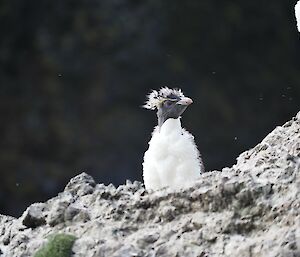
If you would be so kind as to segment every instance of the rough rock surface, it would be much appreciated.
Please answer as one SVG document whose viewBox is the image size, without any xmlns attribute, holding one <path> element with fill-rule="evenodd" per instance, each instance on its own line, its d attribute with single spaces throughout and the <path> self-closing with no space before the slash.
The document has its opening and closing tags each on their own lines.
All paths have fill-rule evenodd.
<svg viewBox="0 0 300 257">
<path fill-rule="evenodd" d="M 121 257 L 136 256 L 161 257 L 174 256 L 245 256 L 300 256 L 300 111 L 297 116 L 282 126 L 278 127 L 254 148 L 241 154 L 232 168 L 225 168 L 221 171 L 206 172 L 192 187 L 174 191 L 168 189 L 147 193 L 140 182 L 129 182 L 117 188 L 111 185 L 96 184 L 92 178 L 84 173 L 72 179 L 62 193 L 44 203 L 37 203 L 30 206 L 19 219 L 0 215 L 0 256 L 6 257 L 15 256 L 29 257 L 46 242 L 48 236 L 57 232 L 72 234 L 78 238 L 73 247 L 74 257 L 97 257 L 108 256 Z"/>
</svg>

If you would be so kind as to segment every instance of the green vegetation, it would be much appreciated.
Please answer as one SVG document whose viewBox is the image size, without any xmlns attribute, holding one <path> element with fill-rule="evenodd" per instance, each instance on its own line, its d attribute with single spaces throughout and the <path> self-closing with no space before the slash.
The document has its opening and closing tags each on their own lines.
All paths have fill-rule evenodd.
<svg viewBox="0 0 300 257">
<path fill-rule="evenodd" d="M 76 237 L 72 235 L 64 234 L 57 234 L 53 236 L 52 236 L 47 244 L 40 249 L 34 256 L 35 257 L 69 257 L 71 256 L 72 248 L 73 244 L 76 239 Z"/>
</svg>

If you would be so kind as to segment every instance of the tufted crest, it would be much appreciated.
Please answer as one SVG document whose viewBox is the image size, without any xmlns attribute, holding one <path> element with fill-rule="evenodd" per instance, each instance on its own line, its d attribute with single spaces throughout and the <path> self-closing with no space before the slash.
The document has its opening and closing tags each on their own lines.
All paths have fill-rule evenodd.
<svg viewBox="0 0 300 257">
<path fill-rule="evenodd" d="M 155 90 L 154 90 L 148 95 L 147 96 L 147 100 L 145 104 L 143 106 L 144 108 L 153 110 L 159 107 L 159 106 L 164 100 L 169 99 L 174 99 L 178 98 L 179 99 L 183 97 L 184 97 L 184 95 L 181 90 L 182 89 L 171 89 L 167 87 L 162 87 L 159 91 Z"/>
</svg>

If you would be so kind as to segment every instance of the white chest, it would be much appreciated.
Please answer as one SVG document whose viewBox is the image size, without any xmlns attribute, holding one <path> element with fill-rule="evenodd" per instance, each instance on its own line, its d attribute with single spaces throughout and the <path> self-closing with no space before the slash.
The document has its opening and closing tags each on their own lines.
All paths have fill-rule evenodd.
<svg viewBox="0 0 300 257">
<path fill-rule="evenodd" d="M 156 189 L 168 186 L 173 187 L 179 187 L 195 180 L 200 176 L 201 170 L 201 165 L 199 157 L 199 153 L 195 144 L 193 136 L 181 127 L 180 119 L 168 119 L 160 129 L 156 128 L 149 143 L 149 148 L 146 152 L 144 157 L 143 170 L 144 182 L 147 189 Z"/>
</svg>

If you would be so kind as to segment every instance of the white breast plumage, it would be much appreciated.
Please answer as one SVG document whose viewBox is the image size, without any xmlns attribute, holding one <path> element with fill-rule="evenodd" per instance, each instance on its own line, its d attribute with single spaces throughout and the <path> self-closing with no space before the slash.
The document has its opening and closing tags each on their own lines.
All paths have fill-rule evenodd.
<svg viewBox="0 0 300 257">
<path fill-rule="evenodd" d="M 295 6 L 295 13 L 297 24 L 298 31 L 300 32 L 300 2 L 299 0 Z"/>
<path fill-rule="evenodd" d="M 177 119 L 169 119 L 165 121 L 161 127 L 156 127 L 152 135 L 152 137 L 149 143 L 149 148 L 144 155 L 143 170 L 144 183 L 146 188 L 155 190 L 161 188 L 169 186 L 173 188 L 179 188 L 194 181 L 199 178 L 203 168 L 199 152 L 194 142 L 194 138 L 191 134 L 181 127 L 180 117 Z"/>
</svg>

